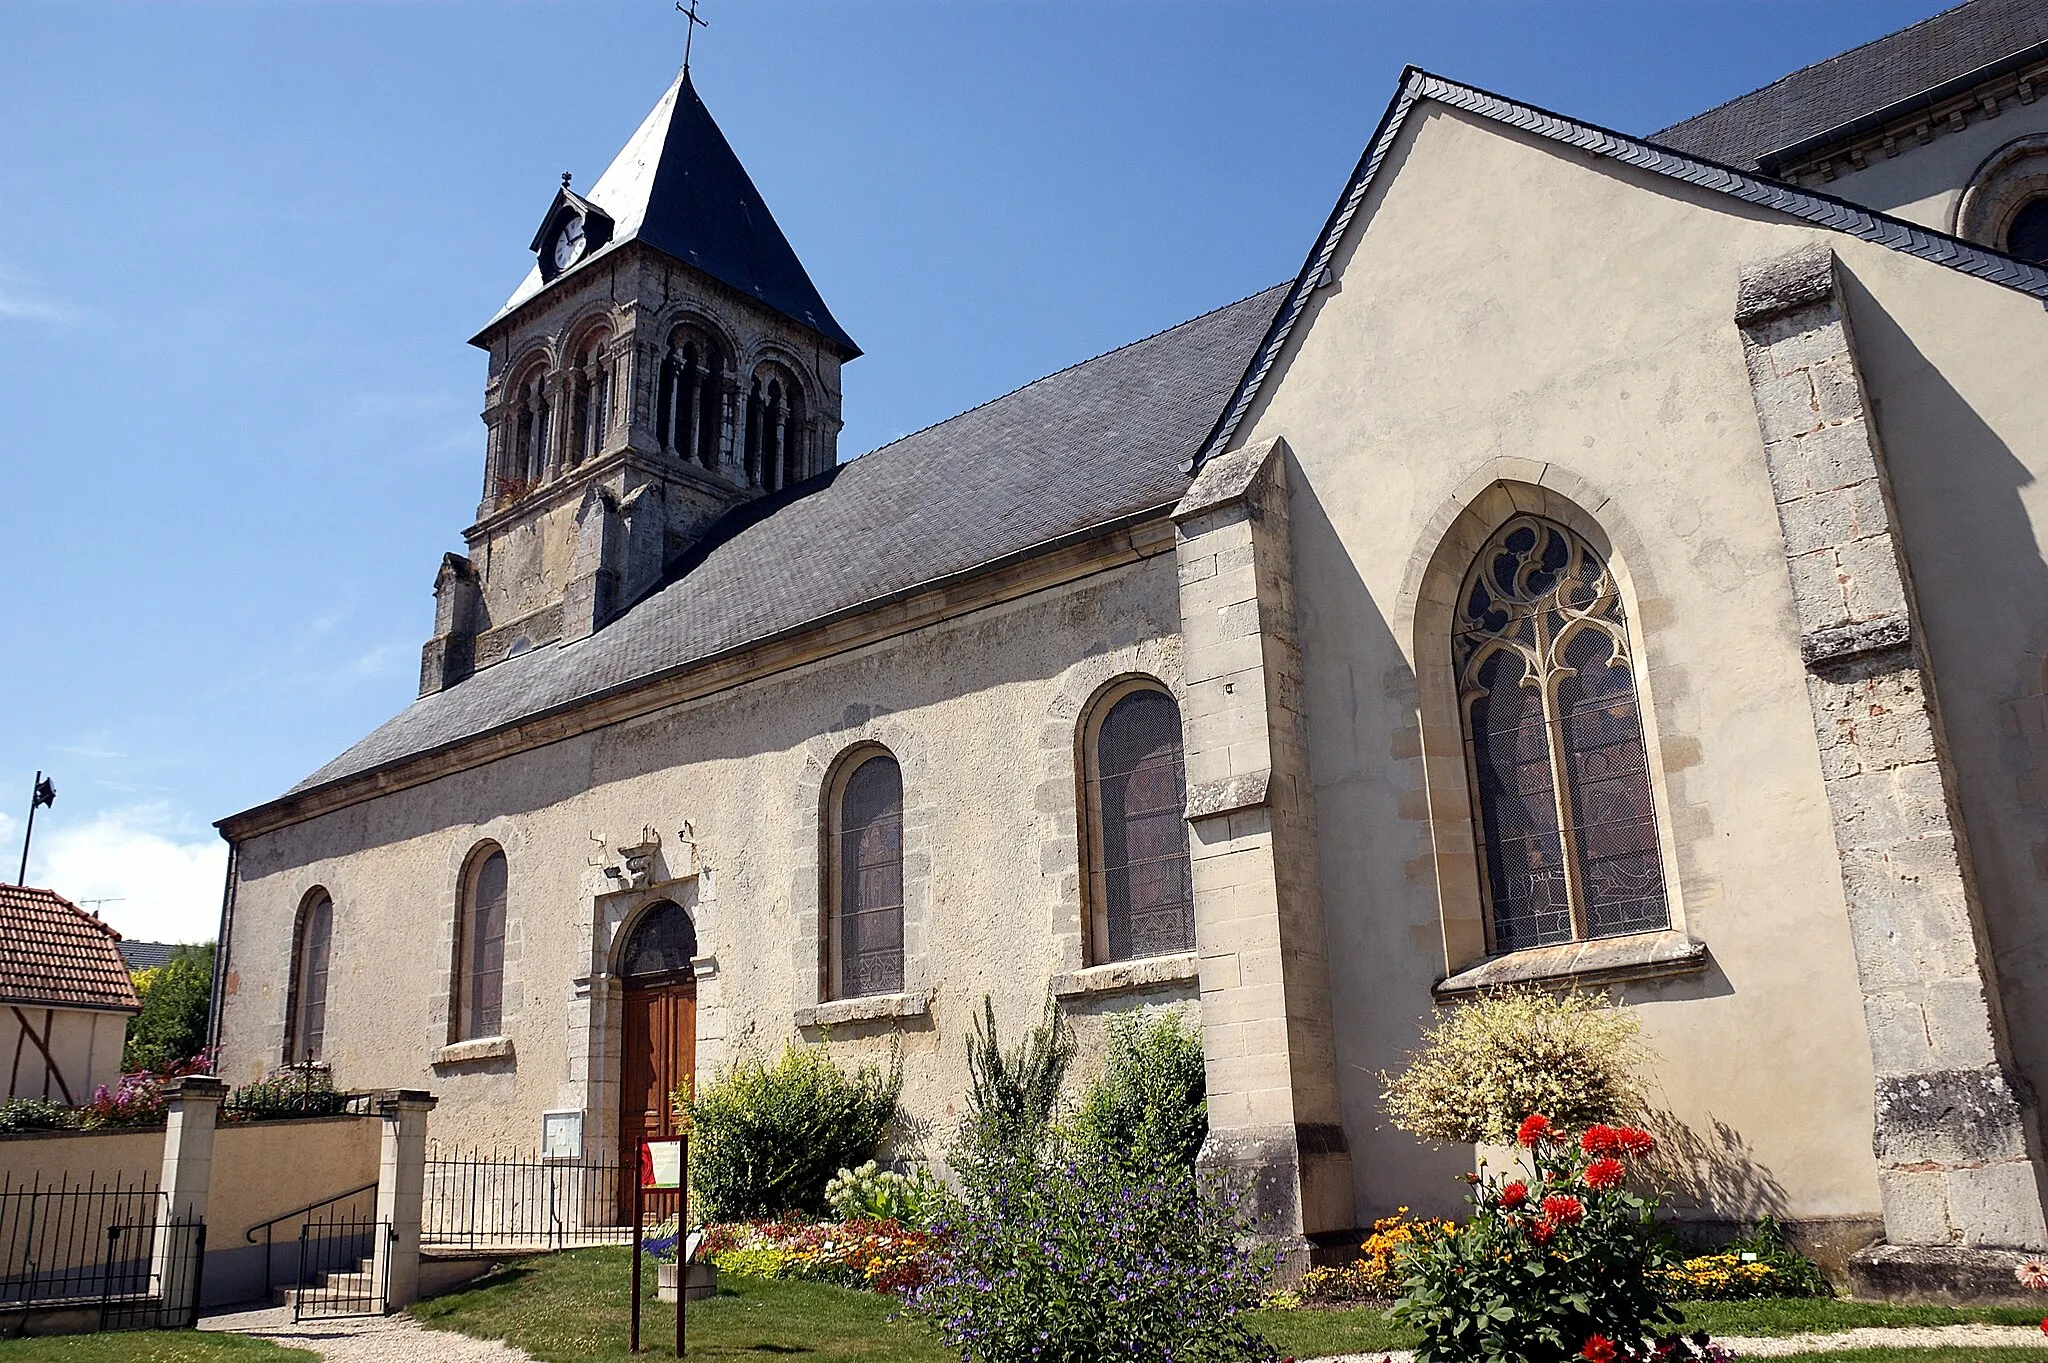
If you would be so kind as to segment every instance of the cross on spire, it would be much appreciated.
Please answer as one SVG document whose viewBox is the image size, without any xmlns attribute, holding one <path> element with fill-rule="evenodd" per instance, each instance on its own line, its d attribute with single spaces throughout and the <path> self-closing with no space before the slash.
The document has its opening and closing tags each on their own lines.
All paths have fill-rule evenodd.
<svg viewBox="0 0 2048 1363">
<path fill-rule="evenodd" d="M 686 16 L 686 35 L 685 56 L 683 68 L 686 75 L 689 71 L 691 49 L 695 27 L 708 27 L 708 22 L 697 15 L 698 0 L 689 0 L 687 7 L 678 0 L 674 8 Z"/>
</svg>

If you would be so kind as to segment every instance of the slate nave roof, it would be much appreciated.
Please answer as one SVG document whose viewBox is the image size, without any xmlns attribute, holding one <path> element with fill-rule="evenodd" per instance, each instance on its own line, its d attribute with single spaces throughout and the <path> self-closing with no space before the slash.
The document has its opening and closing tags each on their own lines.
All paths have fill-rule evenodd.
<svg viewBox="0 0 2048 1363">
<path fill-rule="evenodd" d="M 741 505 L 708 533 L 710 547 L 691 556 L 690 568 L 583 641 L 545 646 L 490 666 L 445 691 L 422 698 L 287 793 L 287 798 L 666 675 L 895 595 L 1178 500 L 1189 484 L 1191 458 L 1263 335 L 1285 288 L 1275 287 L 1075 366 L 855 459 L 785 492 Z"/>
</svg>

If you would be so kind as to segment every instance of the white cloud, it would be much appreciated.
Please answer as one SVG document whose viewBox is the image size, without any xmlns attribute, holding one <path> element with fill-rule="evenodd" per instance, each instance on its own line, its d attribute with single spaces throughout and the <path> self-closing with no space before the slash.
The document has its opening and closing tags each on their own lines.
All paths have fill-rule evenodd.
<svg viewBox="0 0 2048 1363">
<path fill-rule="evenodd" d="M 211 830 L 195 830 L 164 804 L 141 804 L 101 812 L 85 823 L 38 827 L 31 859 L 29 883 L 52 888 L 75 902 L 100 900 L 113 901 L 88 906 L 130 939 L 183 942 L 211 940 L 217 930 L 227 852 L 226 844 Z"/>
<path fill-rule="evenodd" d="M 73 310 L 58 304 L 30 299 L 8 292 L 0 291 L 0 318 L 68 325 L 79 321 L 78 314 Z"/>
</svg>

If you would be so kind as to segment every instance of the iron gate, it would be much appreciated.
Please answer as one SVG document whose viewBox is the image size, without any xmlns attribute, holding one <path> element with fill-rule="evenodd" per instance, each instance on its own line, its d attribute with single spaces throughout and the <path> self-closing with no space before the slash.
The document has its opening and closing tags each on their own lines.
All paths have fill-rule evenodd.
<svg viewBox="0 0 2048 1363">
<path fill-rule="evenodd" d="M 395 1237 L 390 1220 L 377 1220 L 373 1213 L 338 1212 L 308 1219 L 300 1229 L 297 1287 L 289 1294 L 295 1320 L 384 1314 L 386 1308 L 390 1255 L 388 1250 Z"/>
<path fill-rule="evenodd" d="M 188 1325 L 196 1321 L 203 1271 L 206 1232 L 203 1220 L 174 1217 L 164 1192 L 146 1182 L 59 1179 L 45 1184 L 39 1177 L 20 1182 L 0 1173 L 0 1309 L 98 1309 L 102 1329 L 151 1328 Z"/>
</svg>

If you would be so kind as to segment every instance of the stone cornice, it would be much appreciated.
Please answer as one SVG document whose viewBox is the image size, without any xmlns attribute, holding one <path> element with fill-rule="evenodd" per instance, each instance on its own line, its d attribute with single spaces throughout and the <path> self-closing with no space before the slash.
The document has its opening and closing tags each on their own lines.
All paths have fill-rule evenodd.
<svg viewBox="0 0 2048 1363">
<path fill-rule="evenodd" d="M 702 698 L 884 640 L 1060 586 L 1173 550 L 1175 537 L 1168 504 L 1132 514 L 947 577 L 933 579 L 718 654 L 657 673 L 439 748 L 324 786 L 272 801 L 220 820 L 215 826 L 234 843 L 506 757 Z"/>
</svg>

